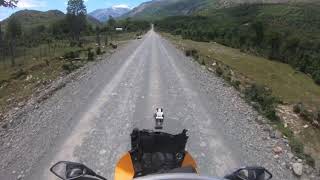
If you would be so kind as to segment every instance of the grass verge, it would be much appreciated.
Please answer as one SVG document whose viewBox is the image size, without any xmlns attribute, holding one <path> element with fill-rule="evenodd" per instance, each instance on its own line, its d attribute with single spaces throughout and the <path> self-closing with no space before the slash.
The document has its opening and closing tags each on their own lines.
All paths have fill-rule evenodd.
<svg viewBox="0 0 320 180">
<path fill-rule="evenodd" d="M 45 44 L 35 48 L 26 49 L 25 56 L 15 57 L 16 65 L 12 66 L 9 59 L 4 59 L 0 61 L 0 121 L 5 118 L 5 114 L 12 108 L 19 108 L 23 106 L 25 101 L 29 99 L 32 94 L 40 93 L 41 89 L 59 77 L 63 76 L 85 65 L 87 62 L 95 60 L 96 54 L 101 54 L 114 48 L 110 46 L 104 46 L 100 49 L 97 48 L 95 41 L 95 37 L 83 37 L 87 40 L 83 47 L 70 47 L 68 41 L 59 41 L 54 51 L 43 51 L 47 48 Z M 113 44 L 121 44 L 135 38 L 135 33 L 122 33 L 114 36 L 112 40 Z M 7 128 L 5 124 L 3 128 Z"/>
<path fill-rule="evenodd" d="M 185 51 L 187 56 L 193 56 L 201 65 L 206 65 L 209 70 L 214 72 L 223 78 L 237 89 L 244 94 L 244 98 L 256 109 L 269 119 L 274 128 L 278 128 L 288 140 L 292 150 L 296 156 L 305 160 L 310 165 L 314 167 L 316 162 L 320 162 L 320 131 L 318 128 L 310 127 L 306 129 L 301 127 L 304 122 L 299 122 L 300 127 L 294 126 L 294 123 L 287 125 L 282 118 L 277 112 L 277 108 L 278 104 L 292 105 L 301 102 L 309 108 L 316 109 L 320 106 L 320 87 L 313 82 L 312 78 L 302 73 L 296 71 L 288 65 L 278 62 L 268 60 L 264 58 L 246 54 L 237 49 L 230 48 L 213 42 L 197 42 L 190 40 L 182 39 L 181 37 L 163 33 L 163 35 L 169 39 L 179 48 Z M 293 114 L 293 109 L 290 110 Z"/>
</svg>

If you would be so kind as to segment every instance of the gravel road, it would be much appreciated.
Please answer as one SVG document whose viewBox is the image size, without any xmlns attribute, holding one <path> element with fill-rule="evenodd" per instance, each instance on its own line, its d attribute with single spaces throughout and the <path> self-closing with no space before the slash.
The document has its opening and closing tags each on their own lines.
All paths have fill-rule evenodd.
<svg viewBox="0 0 320 180">
<path fill-rule="evenodd" d="M 112 180 L 114 167 L 118 158 L 130 148 L 129 135 L 134 127 L 152 129 L 154 125 L 153 113 L 157 107 L 163 107 L 165 114 L 164 132 L 180 133 L 184 128 L 189 129 L 189 140 L 187 149 L 197 160 L 201 174 L 211 176 L 221 176 L 234 170 L 238 167 L 248 165 L 261 165 L 269 169 L 274 175 L 276 180 L 296 179 L 287 167 L 288 160 L 286 153 L 288 148 L 280 139 L 269 139 L 269 132 L 265 130 L 267 126 L 256 122 L 258 114 L 240 98 L 238 92 L 201 66 L 197 63 L 186 57 L 169 42 L 151 30 L 146 34 L 142 40 L 134 40 L 122 47 L 114 54 L 85 69 L 76 79 L 69 83 L 44 102 L 21 117 L 23 121 L 13 129 L 6 131 L 7 135 L 2 137 L 0 143 L 0 179 L 8 180 L 20 178 L 29 180 L 42 179 L 56 179 L 47 171 L 53 163 L 60 160 L 68 160 L 82 162 L 106 177 Z M 285 152 L 276 157 L 272 151 L 275 145 L 282 147 Z"/>
</svg>

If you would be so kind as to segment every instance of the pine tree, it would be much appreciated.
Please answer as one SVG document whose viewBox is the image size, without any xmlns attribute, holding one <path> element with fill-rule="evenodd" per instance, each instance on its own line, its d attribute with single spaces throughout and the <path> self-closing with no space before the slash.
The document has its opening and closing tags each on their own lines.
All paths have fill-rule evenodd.
<svg viewBox="0 0 320 180">
<path fill-rule="evenodd" d="M 16 42 L 17 38 L 19 38 L 21 36 L 22 32 L 21 25 L 19 21 L 16 18 L 12 17 L 11 17 L 8 22 L 8 23 L 6 31 L 6 36 L 9 42 L 9 45 L 11 57 L 11 63 L 13 67 L 15 64 L 15 56 Z"/>
<path fill-rule="evenodd" d="M 67 14 L 67 21 L 71 34 L 73 41 L 75 41 L 79 42 L 80 40 L 80 36 L 81 32 L 85 30 L 86 26 L 86 18 L 87 12 L 86 7 L 83 0 L 70 0 L 68 1 Z"/>
</svg>

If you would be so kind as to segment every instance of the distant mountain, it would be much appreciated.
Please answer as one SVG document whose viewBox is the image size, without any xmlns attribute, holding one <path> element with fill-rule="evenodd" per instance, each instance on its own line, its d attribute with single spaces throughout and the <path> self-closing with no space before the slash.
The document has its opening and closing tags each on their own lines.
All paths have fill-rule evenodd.
<svg viewBox="0 0 320 180">
<path fill-rule="evenodd" d="M 287 3 L 311 2 L 319 2 L 319 0 L 153 0 L 148 2 L 143 3 L 129 12 L 123 15 L 122 18 L 128 17 L 132 17 L 138 19 L 157 19 L 169 16 L 185 15 L 189 15 L 200 12 L 209 11 L 213 11 L 216 9 L 235 6 L 240 4 L 255 3 Z"/>
<path fill-rule="evenodd" d="M 120 7 L 114 6 L 114 7 L 103 9 L 98 9 L 88 14 L 91 16 L 95 18 L 101 22 L 106 22 L 109 18 L 109 16 L 116 17 L 118 17 L 130 11 L 132 9 L 125 7 Z"/>
<path fill-rule="evenodd" d="M 51 10 L 43 12 L 42 11 L 30 10 L 22 10 L 14 13 L 8 18 L 2 21 L 1 24 L 5 27 L 7 23 L 8 20 L 13 17 L 17 18 L 19 20 L 23 27 L 27 29 L 30 28 L 41 25 L 48 26 L 52 23 L 65 17 L 64 13 L 58 10 Z M 87 19 L 89 24 L 94 26 L 96 25 L 100 25 L 101 23 L 97 20 L 96 19 L 89 16 L 88 17 Z"/>
</svg>

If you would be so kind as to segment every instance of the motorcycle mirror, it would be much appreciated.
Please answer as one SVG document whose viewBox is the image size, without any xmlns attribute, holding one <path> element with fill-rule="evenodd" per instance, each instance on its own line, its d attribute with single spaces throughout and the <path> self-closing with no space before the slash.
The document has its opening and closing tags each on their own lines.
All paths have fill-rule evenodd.
<svg viewBox="0 0 320 180">
<path fill-rule="evenodd" d="M 73 180 L 83 176 L 88 175 L 95 176 L 95 173 L 90 169 L 85 166 L 85 165 L 78 163 L 64 161 L 60 161 L 51 167 L 50 170 L 51 172 L 61 179 L 66 180 Z"/>
<path fill-rule="evenodd" d="M 234 173 L 235 176 L 241 180 L 270 180 L 272 178 L 272 174 L 269 171 L 262 167 L 246 167 L 238 170 Z"/>
</svg>

